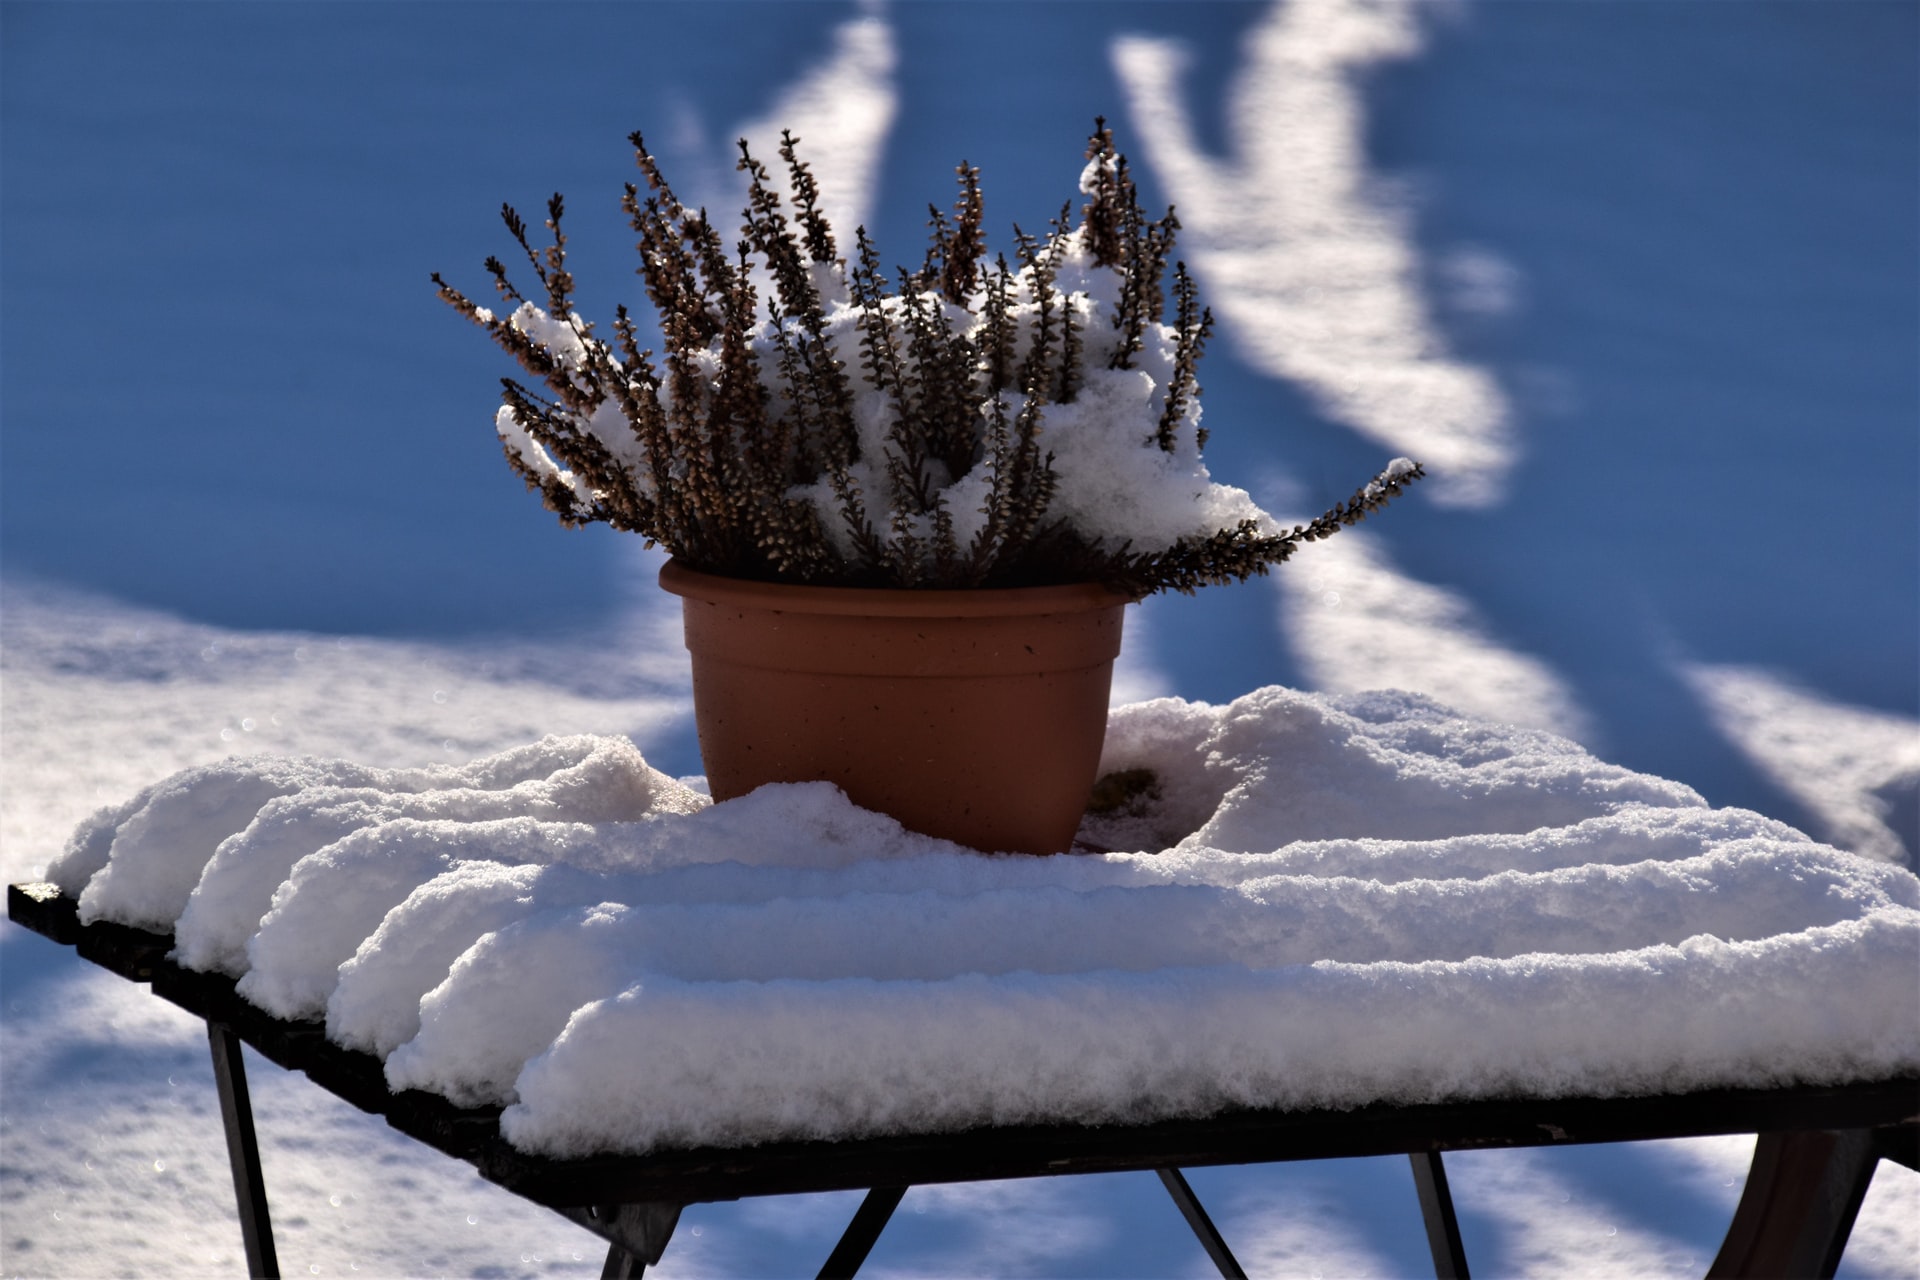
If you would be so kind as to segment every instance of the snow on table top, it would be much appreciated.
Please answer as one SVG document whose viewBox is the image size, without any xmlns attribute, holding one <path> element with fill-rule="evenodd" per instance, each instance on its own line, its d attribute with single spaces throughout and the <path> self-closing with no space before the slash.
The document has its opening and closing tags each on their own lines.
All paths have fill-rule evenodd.
<svg viewBox="0 0 1920 1280">
<path fill-rule="evenodd" d="M 1920 880 L 1742 810 L 1712 810 L 1686 786 L 1609 765 L 1554 736 L 1466 719 L 1413 694 L 1321 696 L 1268 687 L 1221 707 L 1164 699 L 1114 711 L 1102 769 L 1150 771 L 1155 783 L 1082 829 L 1090 843 L 1142 851 L 1044 858 L 981 855 L 904 829 L 823 784 L 776 785 L 719 806 L 651 768 L 623 738 L 553 739 L 453 770 L 379 771 L 331 760 L 237 760 L 185 772 L 83 823 L 49 877 L 80 899 L 82 916 L 174 931 L 182 965 L 237 974 L 245 997 L 280 1017 L 324 1017 L 332 1039 L 382 1056 L 390 1084 L 505 1105 L 502 1130 L 517 1147 L 555 1155 L 1045 1122 L 1138 1122 L 1244 1106 L 1333 1106 L 1509 1096 L 1606 1095 L 1876 1078 L 1920 1068 Z"/>
</svg>

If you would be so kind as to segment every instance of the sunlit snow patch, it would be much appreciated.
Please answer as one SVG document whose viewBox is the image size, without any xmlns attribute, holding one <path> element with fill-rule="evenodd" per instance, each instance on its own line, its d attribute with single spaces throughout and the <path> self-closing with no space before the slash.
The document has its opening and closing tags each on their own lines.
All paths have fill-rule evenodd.
<svg viewBox="0 0 1920 1280">
<path fill-rule="evenodd" d="M 1543 659 L 1510 649 L 1497 640 L 1464 596 L 1401 574 L 1374 535 L 1355 529 L 1314 549 L 1314 556 L 1273 577 L 1283 602 L 1279 621 L 1313 686 L 1337 693 L 1388 687 L 1416 688 L 1474 715 L 1589 740 L 1591 720 L 1570 688 Z"/>
<path fill-rule="evenodd" d="M 789 130 L 804 146 L 807 161 L 820 187 L 819 205 L 834 227 L 849 229 L 870 223 L 879 188 L 882 164 L 900 100 L 895 77 L 899 58 L 894 31 L 879 2 L 865 0 L 858 15 L 836 27 L 830 53 L 783 88 L 765 114 L 726 126 L 722 136 L 714 136 L 691 103 L 682 101 L 675 127 L 661 138 L 693 173 L 688 186 L 696 206 L 738 208 L 747 184 L 735 171 L 738 138 L 746 138 L 756 156 L 776 156 L 782 130 Z"/>
<path fill-rule="evenodd" d="M 1818 820 L 1823 838 L 1865 855 L 1913 867 L 1920 852 L 1920 720 L 1907 716 L 1838 703 L 1802 688 L 1776 674 L 1748 667 L 1687 664 L 1680 669 L 1720 731 L 1775 783 L 1807 807 Z"/>
<path fill-rule="evenodd" d="M 1480 507 L 1499 501 L 1516 454 L 1507 399 L 1489 374 L 1449 355 L 1422 293 L 1420 258 L 1401 213 L 1384 200 L 1366 165 L 1365 114 L 1358 78 L 1368 67 L 1420 51 L 1420 6 L 1295 0 L 1281 5 L 1248 35 L 1243 62 L 1229 90 L 1226 117 L 1233 155 L 1223 161 L 1204 153 L 1179 88 L 1185 53 L 1179 41 L 1125 36 L 1114 44 L 1113 60 L 1149 161 L 1177 207 L 1191 260 L 1237 351 L 1258 368 L 1301 384 L 1329 416 L 1391 449 L 1418 457 L 1430 469 L 1435 502 Z"/>
</svg>

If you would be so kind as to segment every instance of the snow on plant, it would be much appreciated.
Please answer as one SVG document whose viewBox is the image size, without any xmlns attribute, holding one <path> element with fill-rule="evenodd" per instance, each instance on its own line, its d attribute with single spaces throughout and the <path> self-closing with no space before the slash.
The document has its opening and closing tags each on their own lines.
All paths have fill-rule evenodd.
<svg viewBox="0 0 1920 1280">
<path fill-rule="evenodd" d="M 737 242 L 678 201 L 639 133 L 630 136 L 648 190 L 627 184 L 623 206 L 640 238 L 641 272 L 665 351 L 642 350 L 635 318 L 619 307 L 609 342 L 573 309 L 560 195 L 548 202 L 550 244 L 537 250 L 511 206 L 502 215 L 545 292 L 539 301 L 521 295 L 496 257 L 485 263 L 507 312 L 496 315 L 433 275 L 443 299 L 484 328 L 545 390 L 507 379 L 496 425 L 510 463 L 568 526 L 601 521 L 642 535 L 698 570 L 741 578 L 850 586 L 987 587 L 1094 581 L 1139 595 L 1261 575 L 1297 548 L 1364 518 L 1424 472 L 1400 458 L 1346 502 L 1308 524 L 1284 530 L 1240 489 L 1214 483 L 1205 467 L 1197 369 L 1212 323 L 1183 264 L 1168 266 L 1178 225 L 1172 213 L 1149 220 L 1105 121 L 1096 121 L 1079 187 L 1086 200 L 1076 226 L 1068 203 L 1043 237 L 1015 229 L 1015 262 L 987 258 L 978 170 L 962 164 L 953 216 L 932 209 L 930 244 L 920 266 L 888 278 L 863 227 L 848 259 L 818 204 L 818 188 L 790 133 L 782 135 L 788 200 L 741 141 L 750 194 Z"/>
</svg>

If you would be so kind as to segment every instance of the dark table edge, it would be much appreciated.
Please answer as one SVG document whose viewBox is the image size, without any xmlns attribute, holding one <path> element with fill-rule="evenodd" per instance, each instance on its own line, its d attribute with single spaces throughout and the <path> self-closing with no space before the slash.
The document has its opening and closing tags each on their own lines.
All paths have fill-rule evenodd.
<svg viewBox="0 0 1920 1280">
<path fill-rule="evenodd" d="M 1403 1106 L 1377 1104 L 1345 1110 L 1242 1110 L 1135 1125 L 1019 1125 L 946 1133 L 825 1141 L 780 1142 L 736 1149 L 698 1149 L 560 1160 L 520 1153 L 499 1136 L 500 1108 L 459 1108 L 434 1093 L 389 1091 L 379 1058 L 330 1043 L 320 1021 L 291 1022 L 273 1017 L 237 996 L 233 978 L 184 970 L 167 959 L 172 937 L 107 922 L 81 925 L 76 902 L 49 885 L 11 885 L 8 890 L 9 919 L 130 980 L 152 984 L 154 993 L 208 1021 L 222 1023 L 261 1054 L 443 1153 L 471 1163 L 483 1176 L 528 1199 L 554 1207 L 658 1201 L 684 1204 L 763 1195 L 1090 1173 L 1464 1150 L 1566 1145 L 1725 1134 L 1883 1128 L 1920 1121 L 1920 1075 L 1836 1085 L 1792 1085 L 1768 1089 L 1724 1089 L 1641 1097 L 1488 1100 Z"/>
</svg>

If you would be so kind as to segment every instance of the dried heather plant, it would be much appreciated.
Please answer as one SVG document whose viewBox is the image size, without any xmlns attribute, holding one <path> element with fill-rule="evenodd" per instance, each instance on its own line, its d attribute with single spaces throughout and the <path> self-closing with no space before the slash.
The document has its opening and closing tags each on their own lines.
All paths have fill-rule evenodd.
<svg viewBox="0 0 1920 1280">
<path fill-rule="evenodd" d="M 1015 229 L 1014 260 L 988 256 L 979 170 L 962 163 L 952 214 L 930 207 L 930 241 L 920 268 L 888 275 L 864 228 L 855 229 L 851 263 L 821 208 L 819 189 L 790 132 L 780 139 L 786 189 L 741 141 L 738 167 L 747 177 L 748 200 L 734 238 L 679 201 L 639 132 L 630 136 L 645 185 L 627 184 L 623 198 L 663 349 L 642 349 L 634 317 L 617 308 L 610 343 L 574 311 L 561 197 L 548 202 L 548 243 L 535 248 L 522 217 L 506 206 L 501 216 L 540 286 L 536 302 L 521 293 L 497 258 L 484 264 L 505 315 L 481 306 L 434 274 L 440 296 L 515 358 L 529 381 L 505 379 L 496 426 L 510 464 L 566 525 L 601 522 L 638 534 L 702 571 L 751 579 L 876 587 L 995 587 L 1093 580 L 1139 595 L 1248 578 L 1376 510 L 1424 472 L 1400 458 L 1347 501 L 1308 524 L 1282 529 L 1238 490 L 1214 484 L 1203 466 L 1197 367 L 1213 324 L 1183 263 L 1172 264 L 1172 317 L 1167 316 L 1167 278 L 1178 225 L 1172 210 L 1150 220 L 1104 119 L 1096 119 L 1079 188 L 1086 198 L 1076 224 L 1069 204 L 1040 237 Z"/>
</svg>

